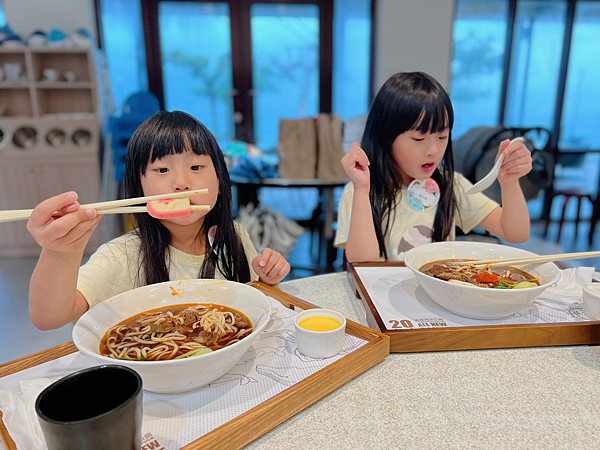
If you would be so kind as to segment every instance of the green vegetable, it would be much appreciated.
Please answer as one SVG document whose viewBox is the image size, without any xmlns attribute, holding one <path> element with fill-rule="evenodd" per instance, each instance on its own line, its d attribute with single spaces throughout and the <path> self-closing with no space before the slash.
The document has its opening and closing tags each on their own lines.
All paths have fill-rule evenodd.
<svg viewBox="0 0 600 450">
<path fill-rule="evenodd" d="M 177 357 L 174 359 L 180 359 L 187 358 L 204 354 L 212 352 L 212 350 L 208 348 L 202 347 L 204 348 L 198 348 Z"/>
<path fill-rule="evenodd" d="M 515 289 L 521 289 L 535 287 L 537 286 L 537 284 L 532 282 L 524 281 L 517 284 L 512 288 Z"/>
<path fill-rule="evenodd" d="M 499 289 L 512 289 L 512 285 L 504 281 L 502 281 L 498 283 L 494 288 Z"/>
<path fill-rule="evenodd" d="M 145 359 L 145 357 L 142 353 L 141 355 L 141 361 L 144 361 Z"/>
</svg>

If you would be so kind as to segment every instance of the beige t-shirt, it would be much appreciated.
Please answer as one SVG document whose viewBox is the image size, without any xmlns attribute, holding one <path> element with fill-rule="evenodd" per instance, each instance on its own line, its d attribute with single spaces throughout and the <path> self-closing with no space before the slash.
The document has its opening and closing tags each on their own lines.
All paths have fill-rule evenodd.
<svg viewBox="0 0 600 450">
<path fill-rule="evenodd" d="M 77 288 L 86 299 L 91 308 L 97 304 L 113 296 L 140 286 L 139 285 L 138 269 L 140 265 L 140 247 L 141 241 L 138 236 L 131 232 L 117 238 L 99 247 L 86 264 L 80 267 Z M 185 253 L 169 245 L 168 256 L 169 280 L 173 281 L 189 279 L 197 279 L 204 260 L 204 255 L 198 256 Z M 251 263 L 257 254 L 247 232 L 241 224 L 234 222 L 237 232 L 241 239 L 249 265 L 251 280 L 255 282 L 259 278 L 253 269 Z M 215 279 L 225 279 L 217 268 L 215 272 Z"/>
<path fill-rule="evenodd" d="M 384 238 L 388 259 L 392 261 L 403 261 L 405 253 L 412 248 L 432 242 L 433 225 L 437 208 L 422 212 L 414 210 L 407 201 L 406 189 L 403 188 L 399 194 L 401 196 L 395 210 L 392 225 Z M 455 173 L 454 184 L 457 201 L 457 211 L 454 217 L 454 224 L 467 233 L 476 226 L 499 205 L 481 193 L 466 196 L 465 192 L 473 185 L 466 178 L 459 173 Z M 345 188 L 340 200 L 338 218 L 338 227 L 335 240 L 335 246 L 345 248 L 348 237 L 354 190 L 353 183 L 348 183 Z M 447 240 L 454 240 L 455 236 L 454 226 Z"/>
</svg>

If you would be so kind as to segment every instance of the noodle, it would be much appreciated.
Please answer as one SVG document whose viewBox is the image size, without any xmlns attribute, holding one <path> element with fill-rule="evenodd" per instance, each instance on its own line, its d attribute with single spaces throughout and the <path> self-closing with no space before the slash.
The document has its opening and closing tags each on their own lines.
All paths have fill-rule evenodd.
<svg viewBox="0 0 600 450">
<path fill-rule="evenodd" d="M 498 265 L 481 268 L 474 266 L 478 262 L 473 260 L 473 264 L 463 265 L 457 265 L 456 262 L 461 261 L 471 261 L 469 260 L 443 260 L 425 264 L 419 271 L 436 278 L 451 282 L 465 283 L 484 288 L 509 289 L 517 289 L 537 286 L 540 284 L 538 279 L 530 274 L 524 271 L 511 266 L 504 266 Z"/>
<path fill-rule="evenodd" d="M 250 320 L 240 312 L 224 306 L 209 304 L 182 304 L 141 313 L 114 326 L 107 331 L 100 344 L 100 354 L 112 358 L 139 361 L 153 361 L 174 359 L 180 357 L 187 357 L 187 353 L 198 353 L 203 349 L 207 352 L 219 349 L 237 342 L 250 334 L 253 330 Z"/>
</svg>

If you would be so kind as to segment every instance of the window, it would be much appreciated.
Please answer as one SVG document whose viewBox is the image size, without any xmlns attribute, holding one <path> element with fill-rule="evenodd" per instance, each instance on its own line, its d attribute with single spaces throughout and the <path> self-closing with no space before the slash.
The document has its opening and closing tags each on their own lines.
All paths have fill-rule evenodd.
<svg viewBox="0 0 600 450">
<path fill-rule="evenodd" d="M 106 55 L 112 92 L 116 108 L 116 116 L 121 112 L 125 101 L 132 93 L 148 90 L 147 74 L 144 39 L 141 11 L 141 0 L 100 0 L 101 27 L 103 47 Z"/>
<path fill-rule="evenodd" d="M 333 75 L 333 112 L 337 113 L 343 121 L 348 120 L 368 112 L 371 86 L 370 81 L 371 39 L 371 0 L 334 0 Z"/>
<path fill-rule="evenodd" d="M 164 92 L 164 105 L 167 110 L 178 110 L 188 112 L 207 126 L 222 145 L 234 138 L 232 93 L 231 42 L 229 6 L 226 2 L 211 2 L 167 1 L 158 4 L 162 69 Z"/>
<path fill-rule="evenodd" d="M 119 110 L 130 93 L 142 90 L 152 90 L 166 109 L 180 109 L 191 113 L 207 124 L 222 144 L 235 138 L 252 142 L 266 149 L 274 149 L 277 141 L 279 117 L 294 118 L 313 116 L 320 112 L 335 112 L 345 120 L 367 113 L 371 94 L 372 60 L 371 16 L 372 0 L 283 0 L 279 1 L 243 0 L 205 1 L 143 0 L 98 0 L 103 44 L 107 57 L 114 100 Z M 213 79 L 217 71 L 222 75 Z"/>
<path fill-rule="evenodd" d="M 557 96 L 567 6 L 567 2 L 551 0 L 543 1 L 529 0 L 518 2 L 514 28 L 505 120 L 505 126 L 542 127 L 552 130 Z"/>
<path fill-rule="evenodd" d="M 576 7 L 566 85 L 565 99 L 561 124 L 560 147 L 583 150 L 593 148 L 600 149 L 600 136 L 597 131 L 600 124 L 600 83 L 600 45 L 600 1 L 589 2 L 579 1 Z"/>
<path fill-rule="evenodd" d="M 0 27 L 6 26 L 7 24 L 4 10 L 4 6 L 2 1 L 0 1 Z"/>
<path fill-rule="evenodd" d="M 600 136 L 596 131 L 600 118 L 600 107 L 597 101 L 600 96 L 600 63 L 600 0 L 457 0 L 453 42 L 453 53 L 450 92 L 455 110 L 455 138 L 477 126 L 544 127 L 552 132 L 552 143 L 562 152 L 600 150 Z M 571 43 L 568 48 L 563 48 L 565 42 Z"/>
<path fill-rule="evenodd" d="M 494 126 L 499 122 L 505 49 L 508 15 L 508 0 L 483 1 L 479 0 L 457 0 L 453 37 L 453 50 L 451 68 L 450 93 L 455 113 L 454 138 L 459 137 L 471 128 L 483 125 Z"/>
</svg>

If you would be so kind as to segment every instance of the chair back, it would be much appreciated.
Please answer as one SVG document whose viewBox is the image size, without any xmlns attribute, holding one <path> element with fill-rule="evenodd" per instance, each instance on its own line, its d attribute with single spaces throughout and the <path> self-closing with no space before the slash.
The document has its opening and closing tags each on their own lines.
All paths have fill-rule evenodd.
<svg viewBox="0 0 600 450">
<path fill-rule="evenodd" d="M 150 92 L 138 92 L 129 96 L 126 100 L 123 107 L 123 116 L 144 116 L 149 117 L 160 111 L 160 105 L 156 96 Z"/>
</svg>

